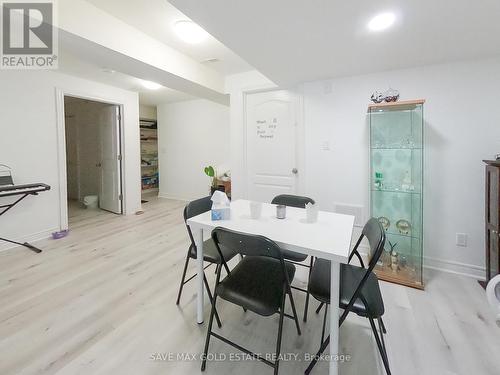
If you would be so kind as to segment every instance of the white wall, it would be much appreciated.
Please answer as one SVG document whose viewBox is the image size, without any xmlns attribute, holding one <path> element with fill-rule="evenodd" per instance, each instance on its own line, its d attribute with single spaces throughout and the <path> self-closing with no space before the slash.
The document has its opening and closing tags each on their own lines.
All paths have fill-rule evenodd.
<svg viewBox="0 0 500 375">
<path fill-rule="evenodd" d="M 98 100 L 124 104 L 124 149 L 125 213 L 130 214 L 140 209 L 140 162 L 138 94 L 98 83 L 51 71 L 0 71 L 0 162 L 12 166 L 16 183 L 44 182 L 52 186 L 51 190 L 36 197 L 29 197 L 17 207 L 0 218 L 0 229 L 2 236 L 23 241 L 47 237 L 53 231 L 61 228 L 59 191 L 66 189 L 66 181 L 59 181 L 57 139 L 56 88 L 77 96 L 91 97 Z M 0 243 L 0 248 L 5 248 L 6 244 Z M 0 201 L 5 202 L 6 198 Z"/>
<path fill-rule="evenodd" d="M 140 104 L 139 109 L 139 114 L 141 119 L 156 120 L 157 118 L 157 108 L 154 106 L 152 106 Z"/>
<path fill-rule="evenodd" d="M 484 166 L 481 159 L 492 158 L 494 154 L 500 152 L 500 114 L 497 109 L 500 98 L 500 59 L 488 60 L 431 66 L 316 82 L 306 83 L 296 90 L 303 95 L 303 105 L 305 133 L 305 193 L 318 201 L 323 209 L 333 210 L 336 203 L 362 206 L 367 219 L 369 212 L 369 168 L 367 110 L 371 93 L 375 90 L 383 90 L 391 86 L 401 91 L 401 100 L 423 98 L 427 100 L 424 110 L 425 124 L 425 193 L 424 198 L 425 254 L 427 266 L 484 277 Z M 468 247 L 455 246 L 455 233 L 468 233 Z M 235 113 L 231 129 L 243 127 L 241 117 Z M 233 176 L 239 176 L 240 163 L 233 167 Z M 325 141 L 330 143 L 330 151 L 321 150 Z M 240 144 L 241 140 L 232 140 L 233 145 Z"/>
<path fill-rule="evenodd" d="M 205 196 L 209 194 L 210 184 L 209 178 L 204 174 L 204 167 L 208 165 L 221 166 L 221 170 L 228 165 L 230 155 L 229 108 L 225 106 L 206 100 L 200 99 L 159 105 L 157 109 L 158 113 L 158 126 L 159 168 L 160 178 L 159 195 L 163 197 L 184 199 L 188 200 Z"/>
</svg>

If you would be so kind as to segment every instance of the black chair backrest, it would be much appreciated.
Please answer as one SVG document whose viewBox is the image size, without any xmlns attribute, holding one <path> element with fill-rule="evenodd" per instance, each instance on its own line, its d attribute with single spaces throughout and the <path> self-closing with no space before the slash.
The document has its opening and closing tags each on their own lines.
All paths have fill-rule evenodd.
<svg viewBox="0 0 500 375">
<path fill-rule="evenodd" d="M 187 230 L 193 246 L 196 246 L 191 230 L 187 222 L 188 219 L 203 213 L 211 210 L 212 203 L 210 195 L 206 197 L 202 198 L 190 202 L 185 206 L 183 215 Z"/>
<path fill-rule="evenodd" d="M 291 195 L 285 194 L 284 194 L 274 197 L 271 203 L 274 204 L 278 205 L 282 205 L 299 208 L 305 208 L 307 203 L 311 203 L 314 204 L 315 202 L 314 200 L 308 197 L 302 196 Z"/>
<path fill-rule="evenodd" d="M 354 293 L 351 298 L 349 303 L 340 319 L 341 324 L 357 299 L 360 298 L 368 309 L 368 307 L 361 293 L 365 284 L 384 250 L 386 235 L 381 223 L 375 218 L 371 218 L 365 225 L 361 235 L 353 251 L 356 251 L 363 238 L 366 237 L 369 243 L 371 259 L 363 277 L 357 286 Z"/>
<path fill-rule="evenodd" d="M 274 258 L 279 260 L 283 259 L 282 253 L 279 246 L 274 242 L 266 237 L 258 235 L 252 235 L 227 229 L 222 227 L 217 227 L 212 232 L 212 237 L 216 244 L 219 244 L 235 250 L 240 254 L 246 256 L 265 256 Z"/>
<path fill-rule="evenodd" d="M 375 266 L 382 254 L 383 253 L 386 239 L 386 234 L 384 229 L 380 222 L 375 218 L 371 218 L 365 225 L 363 228 L 362 234 L 368 241 L 370 249 L 370 259 L 368 268 L 371 272 Z"/>
<path fill-rule="evenodd" d="M 289 284 L 288 274 L 285 268 L 285 262 L 280 247 L 273 241 L 266 237 L 259 235 L 253 235 L 231 230 L 221 227 L 216 227 L 212 232 L 212 238 L 218 250 L 223 263 L 227 263 L 226 262 L 220 249 L 221 246 L 233 249 L 243 256 L 255 256 L 270 257 L 279 260 L 282 266 L 283 278 Z"/>
</svg>

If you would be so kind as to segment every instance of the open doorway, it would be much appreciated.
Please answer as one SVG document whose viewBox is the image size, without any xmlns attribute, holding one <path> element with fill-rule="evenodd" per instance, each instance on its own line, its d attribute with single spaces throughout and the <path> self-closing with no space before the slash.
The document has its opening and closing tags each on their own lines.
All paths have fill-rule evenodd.
<svg viewBox="0 0 500 375">
<path fill-rule="evenodd" d="M 64 96 L 65 133 L 66 143 L 66 162 L 68 213 L 70 218 L 83 214 L 97 213 L 101 209 L 117 214 L 123 214 L 122 195 L 120 117 L 120 105 L 106 103 L 69 96 Z"/>
</svg>

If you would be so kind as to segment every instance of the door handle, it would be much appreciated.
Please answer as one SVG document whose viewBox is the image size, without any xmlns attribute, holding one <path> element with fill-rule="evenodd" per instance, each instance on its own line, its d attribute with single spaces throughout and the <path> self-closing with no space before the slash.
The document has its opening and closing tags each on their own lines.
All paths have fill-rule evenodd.
<svg viewBox="0 0 500 375">
<path fill-rule="evenodd" d="M 298 169 L 297 168 L 293 168 L 292 171 L 293 174 L 297 174 L 298 173 Z"/>
<path fill-rule="evenodd" d="M 96 167 L 100 167 L 103 165 L 101 163 L 97 163 L 96 166 Z"/>
</svg>

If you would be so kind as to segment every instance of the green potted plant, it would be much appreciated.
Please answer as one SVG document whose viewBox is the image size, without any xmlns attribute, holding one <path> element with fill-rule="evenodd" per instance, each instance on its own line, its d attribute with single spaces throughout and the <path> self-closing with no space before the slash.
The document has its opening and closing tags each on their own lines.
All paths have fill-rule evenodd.
<svg viewBox="0 0 500 375">
<path fill-rule="evenodd" d="M 210 165 L 204 168 L 204 173 L 209 177 L 211 182 L 210 189 L 210 193 L 211 195 L 215 192 L 214 191 L 218 190 L 217 178 L 217 174 L 216 170 L 217 169 Z"/>
</svg>

